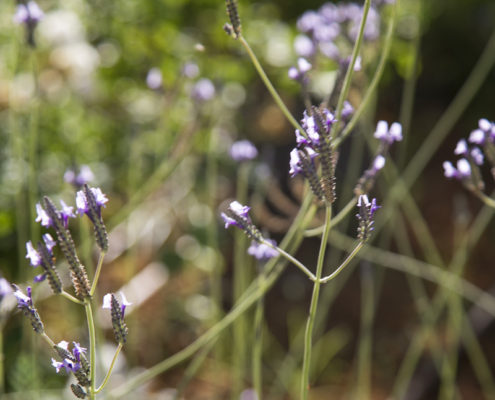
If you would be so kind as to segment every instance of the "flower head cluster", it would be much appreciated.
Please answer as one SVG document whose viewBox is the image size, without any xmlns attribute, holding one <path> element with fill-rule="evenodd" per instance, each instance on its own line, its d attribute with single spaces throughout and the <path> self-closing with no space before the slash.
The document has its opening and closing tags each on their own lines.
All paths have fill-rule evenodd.
<svg viewBox="0 0 495 400">
<path fill-rule="evenodd" d="M 331 141 L 330 133 L 332 125 L 336 122 L 334 115 L 327 109 L 320 109 L 313 106 L 310 116 L 305 110 L 302 121 L 303 133 L 298 130 L 295 131 L 297 147 L 290 152 L 290 173 L 292 177 L 298 174 L 303 175 L 308 181 L 313 192 L 320 201 L 331 203 L 335 200 L 335 178 L 334 174 L 335 162 L 335 156 Z M 315 160 L 318 156 L 321 166 L 321 174 L 318 174 L 315 164 Z"/>
<path fill-rule="evenodd" d="M 58 374 L 63 368 L 67 374 L 72 372 L 78 381 L 78 385 L 73 385 L 72 390 L 77 396 L 76 392 L 85 393 L 82 387 L 88 386 L 90 382 L 89 376 L 90 372 L 90 366 L 85 354 L 87 349 L 81 346 L 79 343 L 73 342 L 72 351 L 69 351 L 69 343 L 66 341 L 62 341 L 53 347 L 63 361 L 58 361 L 52 358 L 52 365 Z"/>
<path fill-rule="evenodd" d="M 121 291 L 120 296 L 121 294 L 122 306 L 118 301 L 115 295 L 111 293 L 105 295 L 103 299 L 103 303 L 102 308 L 111 310 L 112 327 L 114 331 L 114 335 L 117 342 L 122 344 L 126 342 L 128 331 L 127 327 L 124 321 L 125 310 L 127 306 L 132 305 L 127 300 L 123 293 Z"/>
<path fill-rule="evenodd" d="M 34 36 L 34 31 L 39 21 L 44 17 L 44 13 L 38 5 L 34 0 L 31 0 L 26 3 L 19 2 L 17 6 L 15 14 L 13 18 L 15 23 L 24 25 L 26 30 L 27 41 L 29 45 L 33 46 L 35 45 Z"/>
<path fill-rule="evenodd" d="M 43 239 L 44 243 L 38 241 L 37 249 L 35 249 L 30 240 L 26 244 L 27 253 L 26 258 L 29 258 L 31 266 L 36 267 L 41 266 L 43 270 L 43 273 L 35 277 L 35 282 L 40 282 L 47 278 L 51 288 L 54 293 L 61 293 L 62 289 L 62 285 L 55 267 L 55 261 L 53 255 L 53 249 L 56 243 L 49 233 L 43 235 Z"/>
<path fill-rule="evenodd" d="M 236 226 L 245 232 L 249 237 L 258 242 L 261 242 L 262 238 L 261 232 L 258 229 L 252 222 L 249 214 L 250 206 L 245 206 L 236 201 L 232 201 L 229 206 L 225 213 L 221 212 L 221 216 L 225 223 L 225 228 L 228 228 L 230 226 Z"/>
<path fill-rule="evenodd" d="M 297 66 L 290 67 L 288 71 L 288 75 L 290 79 L 305 82 L 306 77 L 306 73 L 311 70 L 312 66 L 305 58 L 301 57 L 300 57 L 297 62 Z"/>
<path fill-rule="evenodd" d="M 234 142 L 230 149 L 230 155 L 233 160 L 239 162 L 248 161 L 253 159 L 257 157 L 258 152 L 255 146 L 248 140 L 242 140 Z"/>
<path fill-rule="evenodd" d="M 44 327 L 39 315 L 33 303 L 32 296 L 32 292 L 31 287 L 26 287 L 27 295 L 22 292 L 19 287 L 14 285 L 15 289 L 14 293 L 13 293 L 17 300 L 18 308 L 23 312 L 26 317 L 28 317 L 35 332 L 40 333 L 40 334 L 44 332 Z"/>
<path fill-rule="evenodd" d="M 357 204 L 359 211 L 356 215 L 358 219 L 359 223 L 358 230 L 358 238 L 363 242 L 367 241 L 371 235 L 371 233 L 374 229 L 374 215 L 377 209 L 381 207 L 377 205 L 375 197 L 370 202 L 367 195 L 360 195 Z"/>
<path fill-rule="evenodd" d="M 317 11 L 307 11 L 298 19 L 297 26 L 299 31 L 303 33 L 296 38 L 294 45 L 296 51 L 300 56 L 307 57 L 314 56 L 318 51 L 325 56 L 339 63 L 345 62 L 348 58 L 348 49 L 352 43 L 356 40 L 363 13 L 363 6 L 353 3 L 345 3 L 337 5 L 332 3 L 326 3 Z M 379 37 L 380 29 L 380 17 L 378 12 L 373 5 L 369 10 L 363 34 L 365 40 L 371 41 L 375 40 Z M 347 42 L 340 45 L 339 41 Z"/>
<path fill-rule="evenodd" d="M 490 165 L 492 174 L 495 179 L 495 123 L 489 121 L 483 118 L 478 121 L 478 128 L 471 132 L 467 141 L 464 139 L 459 140 L 453 153 L 460 157 L 457 161 L 455 167 L 451 161 L 443 162 L 444 173 L 445 177 L 460 180 L 468 189 L 476 191 L 484 189 L 484 183 L 481 174 L 480 168 L 484 163 L 486 158 Z"/>
<path fill-rule="evenodd" d="M 62 209 L 60 212 L 48 197 L 44 197 L 43 201 L 43 205 L 37 204 L 38 218 L 35 220 L 41 222 L 42 226 L 51 227 L 55 230 L 59 246 L 68 262 L 71 273 L 72 282 L 78 296 L 82 298 L 90 296 L 90 287 L 85 268 L 81 263 L 77 254 L 75 245 L 68 227 L 68 217 L 74 217 L 73 208 L 68 206 L 61 200 Z M 42 246 L 38 248 L 38 253 L 46 258 L 45 264 L 49 265 L 50 251 L 46 247 Z M 32 263 L 36 258 L 33 252 L 30 252 L 30 247 L 28 247 L 28 255 Z M 48 269 L 47 278 L 54 279 L 51 272 L 54 268 Z M 54 284 L 51 288 L 59 286 Z"/>
<path fill-rule="evenodd" d="M 108 249 L 108 237 L 105 225 L 102 218 L 101 209 L 108 202 L 108 198 L 103 193 L 100 188 L 92 188 L 85 184 L 82 190 L 78 191 L 76 195 L 76 204 L 78 212 L 81 216 L 85 214 L 87 215 L 93 224 L 95 234 L 96 242 L 102 251 L 106 252 Z"/>
<path fill-rule="evenodd" d="M 60 202 L 62 208 L 60 211 L 55 208 L 55 214 L 51 216 L 43 206 L 39 203 L 36 204 L 37 215 L 36 222 L 40 222 L 42 226 L 47 228 L 52 227 L 57 229 L 57 223 L 61 223 L 66 230 L 68 228 L 68 224 L 69 218 L 75 218 L 75 215 L 73 211 L 74 207 L 68 206 L 62 199 Z"/>
</svg>

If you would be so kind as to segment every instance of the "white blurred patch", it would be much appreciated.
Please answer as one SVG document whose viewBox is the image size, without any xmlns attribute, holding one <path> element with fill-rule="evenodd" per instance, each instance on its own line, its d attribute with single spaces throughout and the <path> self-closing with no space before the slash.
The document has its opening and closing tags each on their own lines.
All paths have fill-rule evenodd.
<svg viewBox="0 0 495 400">
<path fill-rule="evenodd" d="M 77 15 L 71 11 L 59 9 L 46 13 L 44 18 L 38 25 L 37 29 L 40 40 L 50 45 L 58 45 L 83 41 L 85 36 L 85 31 L 83 26 Z"/>
<path fill-rule="evenodd" d="M 186 312 L 195 318 L 201 320 L 203 320 L 211 318 L 215 309 L 215 307 L 211 299 L 203 295 L 195 294 L 187 299 L 185 303 L 185 308 Z"/>
</svg>

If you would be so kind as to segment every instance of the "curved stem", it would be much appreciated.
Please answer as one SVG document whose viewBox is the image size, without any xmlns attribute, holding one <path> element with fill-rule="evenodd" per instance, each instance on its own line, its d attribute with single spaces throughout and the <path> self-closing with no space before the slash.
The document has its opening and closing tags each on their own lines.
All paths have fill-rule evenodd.
<svg viewBox="0 0 495 400">
<path fill-rule="evenodd" d="M 299 268 L 302 271 L 313 281 L 317 280 L 316 279 L 315 275 L 306 267 L 299 261 L 294 257 L 282 249 L 263 239 L 262 243 L 276 250 L 282 256 Z"/>
<path fill-rule="evenodd" d="M 337 127 L 340 125 L 340 121 L 344 102 L 347 97 L 350 87 L 354 70 L 354 66 L 360 50 L 364 33 L 364 29 L 366 22 L 369 9 L 371 4 L 371 0 L 365 0 L 363 7 L 363 14 L 359 30 L 358 36 L 355 43 L 352 54 L 350 63 L 347 69 L 342 88 L 339 97 L 336 110 L 336 116 L 337 122 L 333 124 L 331 129 L 330 136 L 333 139 L 335 139 L 338 131 Z"/>
<path fill-rule="evenodd" d="M 102 383 L 94 392 L 96 394 L 100 392 L 105 386 L 107 384 L 113 370 L 115 363 L 120 352 L 124 344 L 120 343 L 119 344 L 115 353 L 108 371 Z"/>
<path fill-rule="evenodd" d="M 486 205 L 492 208 L 495 208 L 495 200 L 488 196 L 484 193 L 478 190 L 473 192 L 475 193 L 474 194 Z"/>
<path fill-rule="evenodd" d="M 331 206 L 327 206 L 326 209 L 325 224 L 325 228 L 322 235 L 317 264 L 316 273 L 308 318 L 306 327 L 304 343 L 304 354 L 302 372 L 300 399 L 302 400 L 306 400 L 308 396 L 309 386 L 309 379 L 312 344 L 312 335 L 316 314 L 318 300 L 321 281 L 320 280 L 323 268 L 323 266 L 330 228 L 331 216 L 332 213 Z"/>
<path fill-rule="evenodd" d="M 320 280 L 321 283 L 326 283 L 330 281 L 340 274 L 340 273 L 350 262 L 356 255 L 363 246 L 365 244 L 362 242 L 360 242 L 348 256 L 340 266 L 331 274 L 325 277 Z"/>
<path fill-rule="evenodd" d="M 103 263 L 103 259 L 104 259 L 106 253 L 103 251 L 102 251 L 99 256 L 99 258 L 95 274 L 90 292 L 90 296 L 93 296 L 94 292 L 95 292 L 98 280 L 101 272 L 101 268 Z"/>
<path fill-rule="evenodd" d="M 246 50 L 254 66 L 268 90 L 276 103 L 289 122 L 303 135 L 307 136 L 303 128 L 293 116 L 287 107 L 274 87 L 269 79 L 260 63 L 255 54 L 243 36 L 240 36 L 238 39 Z"/>
<path fill-rule="evenodd" d="M 89 399 L 94 400 L 95 396 L 95 376 L 96 354 L 96 341 L 95 328 L 92 310 L 91 304 L 89 298 L 86 298 L 84 301 L 88 326 L 89 341 L 90 353 L 90 382 Z"/>
<path fill-rule="evenodd" d="M 43 332 L 41 335 L 42 338 L 49 344 L 52 349 L 54 348 L 55 344 L 47 334 Z"/>
<path fill-rule="evenodd" d="M 135 389 L 147 381 L 177 365 L 191 356 L 197 351 L 216 337 L 236 320 L 236 318 L 247 310 L 260 298 L 269 290 L 283 271 L 283 266 L 277 263 L 277 259 L 273 259 L 266 266 L 264 275 L 251 285 L 233 309 L 221 320 L 192 343 L 177 353 L 166 359 L 158 363 L 149 369 L 129 380 L 123 385 L 110 393 L 109 398 L 119 398 Z M 290 249 L 291 252 L 295 250 L 301 241 L 300 229 L 303 229 L 313 217 L 316 209 L 313 205 L 311 208 L 312 198 L 311 194 L 307 194 L 299 212 L 295 219 L 293 224 L 282 241 L 280 246 Z M 278 269 L 274 268 L 279 265 Z"/>
<path fill-rule="evenodd" d="M 75 297 L 68 293 L 63 290 L 62 291 L 60 294 L 60 295 L 77 304 L 84 305 L 84 302 L 83 302 Z"/>
<path fill-rule="evenodd" d="M 369 87 L 368 88 L 359 107 L 354 114 L 352 118 L 345 127 L 340 135 L 335 139 L 334 144 L 337 148 L 340 144 L 350 133 L 363 113 L 367 108 L 382 77 L 390 51 L 392 42 L 394 29 L 396 24 L 398 12 L 397 11 L 399 4 L 399 0 L 395 2 L 392 16 L 389 23 L 386 36 L 385 41 L 379 62 Z"/>
</svg>

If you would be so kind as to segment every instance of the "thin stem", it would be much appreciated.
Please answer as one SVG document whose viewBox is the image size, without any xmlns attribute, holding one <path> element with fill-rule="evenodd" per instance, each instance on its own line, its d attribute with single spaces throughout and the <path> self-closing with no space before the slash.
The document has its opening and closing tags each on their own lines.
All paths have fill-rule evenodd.
<svg viewBox="0 0 495 400">
<path fill-rule="evenodd" d="M 237 399 L 241 393 L 246 369 L 247 351 L 248 344 L 245 335 L 247 331 L 247 320 L 245 315 L 241 315 L 233 325 L 233 343 L 236 351 L 232 352 L 233 362 L 233 377 L 231 395 L 231 399 Z M 234 237 L 233 295 L 234 304 L 238 300 L 245 291 L 248 284 L 248 258 L 246 257 L 247 241 L 246 235 L 241 230 L 236 230 Z M 248 195 L 248 187 L 249 165 L 243 162 L 238 169 L 237 174 L 237 189 L 236 198 L 242 204 L 246 204 Z"/>
<path fill-rule="evenodd" d="M 331 274 L 321 279 L 321 283 L 326 283 L 330 281 L 340 274 L 343 269 L 349 264 L 359 251 L 360 251 L 364 244 L 363 242 L 360 242 L 348 256 L 340 266 Z"/>
<path fill-rule="evenodd" d="M 257 395 L 257 399 L 261 400 L 262 396 L 262 360 L 263 338 L 263 327 L 264 305 L 263 297 L 260 297 L 257 302 L 256 307 L 254 319 L 254 338 L 252 362 L 252 372 L 253 386 Z"/>
<path fill-rule="evenodd" d="M 95 394 L 99 393 L 105 386 L 107 384 L 112 372 L 118 356 L 124 344 L 120 343 L 119 343 L 107 373 L 103 381 L 99 387 L 94 391 Z"/>
<path fill-rule="evenodd" d="M 492 208 L 495 208 L 495 200 L 488 196 L 484 193 L 478 190 L 472 192 L 486 205 Z"/>
<path fill-rule="evenodd" d="M 280 109 L 287 119 L 301 134 L 306 136 L 305 132 L 303 128 L 293 116 L 285 104 L 282 100 L 266 74 L 262 66 L 251 48 L 248 43 L 242 35 L 238 39 L 246 50 L 254 66 L 263 82 L 272 96 L 274 100 Z"/>
<path fill-rule="evenodd" d="M 96 343 L 95 328 L 92 310 L 91 304 L 89 298 L 86 298 L 84 301 L 88 326 L 89 339 L 90 353 L 90 382 L 89 399 L 94 400 L 95 396 L 95 375 L 96 353 Z"/>
<path fill-rule="evenodd" d="M 308 398 L 309 384 L 309 378 L 311 361 L 312 339 L 312 335 L 316 314 L 318 300 L 321 281 L 320 280 L 323 268 L 325 253 L 327 245 L 330 228 L 331 217 L 332 211 L 330 206 L 326 206 L 325 227 L 321 240 L 320 248 L 318 257 L 314 284 L 313 291 L 307 323 L 306 327 L 304 344 L 304 352 L 301 383 L 300 394 L 301 392 L 300 399 L 305 400 Z"/>
<path fill-rule="evenodd" d="M 41 337 L 47 342 L 52 349 L 54 348 L 55 344 L 47 334 L 43 332 L 42 334 L 41 332 Z"/>
<path fill-rule="evenodd" d="M 273 259 L 266 265 L 263 278 L 258 278 L 258 281 L 252 283 L 238 303 L 226 316 L 206 332 L 189 345 L 177 353 L 166 359 L 158 363 L 149 369 L 129 380 L 123 385 L 112 392 L 109 397 L 112 398 L 119 398 L 128 393 L 159 374 L 164 372 L 187 359 L 204 346 L 216 337 L 224 330 L 231 325 L 236 318 L 247 310 L 261 297 L 269 290 L 283 271 L 283 267 L 277 259 Z M 289 230 L 281 243 L 281 247 L 285 247 L 292 252 L 296 250 L 302 239 L 300 232 L 310 221 L 313 217 L 316 211 L 316 207 L 311 206 L 312 200 L 311 194 L 305 196 L 304 201 L 298 214 Z"/>
<path fill-rule="evenodd" d="M 63 290 L 62 291 L 60 294 L 60 295 L 77 304 L 84 305 L 84 302 L 83 302 L 75 297 L 68 293 Z"/>
<path fill-rule="evenodd" d="M 285 258 L 296 266 L 302 271 L 314 282 L 316 279 L 315 275 L 303 264 L 294 257 L 282 249 L 266 240 L 263 240 L 262 243 L 274 249 L 279 252 L 279 254 Z"/>
<path fill-rule="evenodd" d="M 93 296 L 94 292 L 95 292 L 98 280 L 100 275 L 104 257 L 105 257 L 106 252 L 102 251 L 99 256 L 99 258 L 95 274 L 90 292 L 90 296 Z"/>
<path fill-rule="evenodd" d="M 364 33 L 364 29 L 369 9 L 371 4 L 371 0 L 365 0 L 363 7 L 363 14 L 359 30 L 358 36 L 355 43 L 352 54 L 350 63 L 347 69 L 343 84 L 342 90 L 341 90 L 337 104 L 336 112 L 336 116 L 337 122 L 333 124 L 331 129 L 330 136 L 333 139 L 335 139 L 338 132 L 337 128 L 340 124 L 340 121 L 344 102 L 347 97 L 350 87 L 354 70 L 354 66 L 358 56 L 361 46 Z"/>
<path fill-rule="evenodd" d="M 332 218 L 330 227 L 332 228 L 339 224 L 347 215 L 353 208 L 358 200 L 357 195 L 351 199 L 339 213 L 333 218 Z M 305 237 L 310 237 L 317 236 L 323 233 L 324 225 L 315 228 L 306 230 L 304 234 Z"/>
<path fill-rule="evenodd" d="M 340 135 L 335 139 L 334 144 L 337 148 L 342 142 L 351 132 L 363 113 L 368 107 L 382 77 L 385 67 L 389 55 L 393 37 L 393 34 L 398 14 L 397 10 L 399 6 L 399 0 L 395 2 L 392 16 L 389 22 L 385 41 L 379 62 L 371 82 L 362 100 L 360 105 L 349 122 L 345 127 Z"/>
</svg>

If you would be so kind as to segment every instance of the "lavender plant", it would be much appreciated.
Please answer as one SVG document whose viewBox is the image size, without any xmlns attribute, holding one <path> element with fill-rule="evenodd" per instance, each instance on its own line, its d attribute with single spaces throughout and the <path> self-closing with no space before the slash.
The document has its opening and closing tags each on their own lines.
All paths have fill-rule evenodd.
<svg viewBox="0 0 495 400">
<path fill-rule="evenodd" d="M 58 374 L 62 369 L 76 378 L 78 384 L 71 384 L 71 390 L 77 398 L 95 399 L 107 384 L 118 355 L 126 341 L 128 330 L 124 320 L 125 308 L 130 304 L 122 293 L 121 304 L 113 293 L 104 296 L 102 308 L 110 310 L 112 325 L 118 346 L 109 369 L 102 383 L 97 388 L 96 381 L 96 335 L 93 311 L 93 299 L 102 267 L 105 254 L 108 250 L 108 241 L 106 228 L 102 216 L 102 209 L 109 200 L 99 187 L 90 187 L 85 183 L 76 195 L 77 212 L 80 217 L 87 216 L 93 225 L 95 242 L 100 250 L 100 254 L 96 271 L 92 280 L 88 278 L 86 267 L 81 263 L 69 226 L 69 219 L 76 217 L 73 206 L 69 206 L 61 199 L 61 209 L 57 208 L 50 198 L 44 197 L 43 202 L 36 205 L 37 213 L 36 221 L 46 228 L 54 230 L 57 239 L 56 243 L 49 233 L 43 234 L 43 242 L 38 242 L 35 249 L 31 241 L 26 242 L 27 257 L 34 268 L 41 267 L 44 272 L 33 279 L 37 283 L 46 279 L 53 293 L 61 296 L 85 308 L 88 328 L 89 359 L 86 355 L 87 348 L 74 341 L 70 351 L 68 341 L 61 341 L 56 345 L 47 333 L 40 315 L 33 302 L 32 287 L 28 286 L 26 295 L 18 286 L 14 285 L 18 307 L 30 321 L 34 331 L 42 337 L 54 351 L 58 359 L 52 358 L 52 365 Z M 57 243 L 69 266 L 73 295 L 66 291 L 59 276 L 54 253 Z"/>
</svg>

